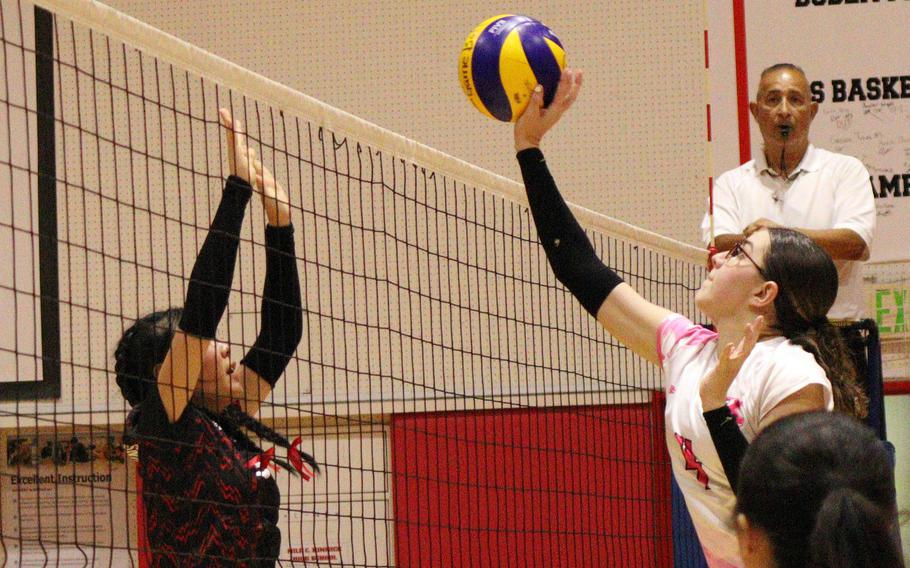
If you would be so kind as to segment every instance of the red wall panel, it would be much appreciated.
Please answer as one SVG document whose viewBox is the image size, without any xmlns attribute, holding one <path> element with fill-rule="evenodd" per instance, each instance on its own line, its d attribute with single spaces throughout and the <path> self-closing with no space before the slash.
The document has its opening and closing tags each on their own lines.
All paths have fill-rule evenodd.
<svg viewBox="0 0 910 568">
<path fill-rule="evenodd" d="M 649 404 L 398 415 L 392 418 L 391 432 L 395 527 L 396 565 L 403 567 L 451 566 L 671 566 L 672 560 L 670 469 L 663 442 L 662 405 L 657 401 Z"/>
</svg>

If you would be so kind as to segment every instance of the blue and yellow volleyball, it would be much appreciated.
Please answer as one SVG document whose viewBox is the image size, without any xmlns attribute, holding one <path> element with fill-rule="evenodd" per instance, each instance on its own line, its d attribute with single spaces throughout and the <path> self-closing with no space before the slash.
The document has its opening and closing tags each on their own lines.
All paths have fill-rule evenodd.
<svg viewBox="0 0 910 568">
<path fill-rule="evenodd" d="M 464 93 L 475 107 L 488 116 L 503 121 L 513 122 L 519 117 L 527 105 L 534 88 L 539 83 L 544 87 L 544 105 L 550 105 L 562 70 L 565 66 L 566 54 L 560 41 L 548 27 L 533 18 L 519 15 L 503 14 L 485 20 L 469 34 L 463 46 L 459 60 L 459 78 Z"/>
</svg>

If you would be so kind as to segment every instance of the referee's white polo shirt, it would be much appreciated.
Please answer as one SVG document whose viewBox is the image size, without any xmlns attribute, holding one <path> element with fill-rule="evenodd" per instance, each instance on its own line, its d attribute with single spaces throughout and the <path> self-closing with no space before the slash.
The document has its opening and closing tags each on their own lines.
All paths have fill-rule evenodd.
<svg viewBox="0 0 910 568">
<path fill-rule="evenodd" d="M 816 230 L 833 229 L 849 229 L 855 231 L 870 247 L 874 235 L 876 216 L 874 197 L 867 169 L 858 159 L 817 148 L 810 144 L 802 160 L 786 181 L 768 167 L 763 151 L 753 160 L 723 174 L 717 179 L 714 189 L 714 213 L 715 235 L 740 234 L 751 223 L 760 218 L 766 218 L 786 227 Z M 835 260 L 839 277 L 839 296 L 828 314 L 831 319 L 858 319 L 864 317 L 865 311 L 861 261 Z M 710 241 L 709 218 L 706 213 L 701 226 L 705 245 Z"/>
</svg>

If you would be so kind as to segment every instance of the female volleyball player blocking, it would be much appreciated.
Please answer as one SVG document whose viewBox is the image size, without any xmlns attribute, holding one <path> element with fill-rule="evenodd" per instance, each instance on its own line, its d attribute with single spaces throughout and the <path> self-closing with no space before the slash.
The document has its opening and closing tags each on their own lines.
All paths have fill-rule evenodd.
<svg viewBox="0 0 910 568">
<path fill-rule="evenodd" d="M 852 413 L 862 413 L 864 403 L 849 358 L 837 334 L 825 316 L 837 293 L 837 271 L 829 256 L 806 236 L 787 229 L 760 230 L 728 252 L 714 257 L 710 274 L 696 293 L 696 305 L 714 323 L 715 333 L 644 299 L 598 259 L 592 246 L 559 193 L 539 147 L 542 138 L 574 102 L 582 85 L 581 71 L 564 70 L 552 104 L 544 110 L 541 87 L 534 92 L 529 105 L 514 127 L 515 147 L 539 237 L 555 275 L 616 339 L 664 370 L 666 395 L 666 439 L 675 474 L 711 567 L 742 566 L 732 519 L 733 492 L 708 426 L 709 420 L 722 427 L 719 433 L 751 440 L 765 426 L 788 414 L 810 410 L 839 408 Z"/>
<path fill-rule="evenodd" d="M 302 336 L 301 300 L 288 195 L 247 146 L 241 125 L 235 124 L 228 110 L 221 109 L 221 120 L 226 132 L 230 172 L 216 213 L 193 267 L 184 306 L 146 315 L 123 333 L 115 352 L 117 385 L 133 408 L 126 423 L 139 448 L 140 516 L 140 552 L 146 566 L 273 566 L 279 554 L 281 537 L 277 527 L 279 492 L 270 462 L 276 461 L 290 471 L 291 465 L 274 458 L 274 449 L 264 452 L 244 433 L 243 428 L 288 449 L 288 461 L 308 480 L 317 463 L 282 436 L 252 418 L 280 378 Z M 215 339 L 216 329 L 227 306 L 245 209 L 253 191 L 251 181 L 259 192 L 268 220 L 266 231 L 266 269 L 259 337 L 239 365 L 231 361 L 229 346 Z"/>
<path fill-rule="evenodd" d="M 869 428 L 846 416 L 837 413 L 813 412 L 785 417 L 762 431 L 748 449 L 742 464 L 736 509 L 736 522 L 743 560 L 747 568 L 802 568 L 808 566 L 831 568 L 903 568 L 901 553 L 896 537 L 896 509 L 894 476 L 889 453 Z"/>
</svg>

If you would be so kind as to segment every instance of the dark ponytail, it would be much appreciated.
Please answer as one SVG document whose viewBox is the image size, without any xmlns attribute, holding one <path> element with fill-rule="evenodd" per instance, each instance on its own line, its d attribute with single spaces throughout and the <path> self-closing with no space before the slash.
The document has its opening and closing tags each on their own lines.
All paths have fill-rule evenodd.
<svg viewBox="0 0 910 568">
<path fill-rule="evenodd" d="M 857 374 L 852 357 L 839 332 L 826 317 L 837 296 L 838 288 L 838 276 L 836 267 L 828 254 L 805 234 L 786 228 L 771 228 L 770 232 L 770 246 L 764 260 L 764 272 L 767 280 L 778 283 L 779 292 L 774 302 L 776 321 L 773 327 L 793 343 L 812 354 L 825 373 L 832 385 L 835 408 L 859 418 L 864 418 L 868 410 L 868 398 L 857 380 Z"/>
<path fill-rule="evenodd" d="M 835 409 L 861 419 L 866 417 L 868 410 L 868 397 L 858 382 L 856 369 L 851 355 L 838 329 L 826 320 L 821 324 L 817 324 L 805 330 L 785 334 L 789 340 L 813 355 L 831 382 Z"/>
<path fill-rule="evenodd" d="M 810 548 L 812 552 L 812 561 L 815 566 L 830 568 L 875 567 L 900 567 L 900 558 L 889 552 L 895 551 L 896 546 L 880 548 L 879 543 L 886 542 L 893 538 L 891 531 L 892 518 L 880 507 L 868 499 L 861 493 L 849 487 L 842 487 L 832 490 L 823 501 L 815 522 L 815 526 L 810 538 Z"/>
<path fill-rule="evenodd" d="M 770 540 L 776 564 L 780 568 L 812 567 L 903 568 L 900 549 L 894 536 L 896 513 L 896 498 L 893 471 L 887 450 L 871 430 L 853 418 L 841 413 L 811 412 L 786 416 L 764 429 L 750 445 L 742 462 L 738 483 L 736 512 L 744 515 L 752 526 L 761 527 Z"/>
</svg>

